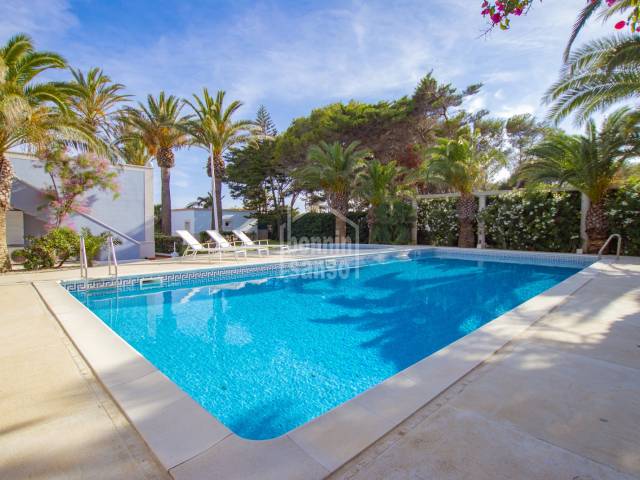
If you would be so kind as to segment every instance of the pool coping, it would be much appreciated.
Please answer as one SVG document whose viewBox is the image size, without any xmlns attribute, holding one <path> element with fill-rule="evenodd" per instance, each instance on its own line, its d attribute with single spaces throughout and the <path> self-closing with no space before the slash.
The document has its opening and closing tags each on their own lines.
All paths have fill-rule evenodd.
<svg viewBox="0 0 640 480">
<path fill-rule="evenodd" d="M 583 269 L 560 283 L 509 311 L 431 355 L 322 415 L 277 438 L 269 440 L 246 440 L 233 433 L 163 374 L 74 297 L 56 280 L 33 282 L 43 300 L 109 393 L 167 471 L 176 479 L 202 478 L 214 471 L 222 478 L 323 478 L 357 455 L 560 304 L 597 274 L 600 266 L 609 261 L 599 261 Z M 439 250 L 486 257 L 486 251 L 444 248 Z M 492 250 L 496 256 L 531 256 L 532 252 L 519 252 Z"/>
</svg>

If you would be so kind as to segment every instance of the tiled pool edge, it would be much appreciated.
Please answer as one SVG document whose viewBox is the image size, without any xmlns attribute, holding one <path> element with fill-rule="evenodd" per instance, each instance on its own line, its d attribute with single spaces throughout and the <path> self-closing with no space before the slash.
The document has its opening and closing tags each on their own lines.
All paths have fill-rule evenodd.
<svg viewBox="0 0 640 480">
<path fill-rule="evenodd" d="M 99 379 L 166 469 L 176 478 L 199 478 L 200 474 L 213 472 L 226 478 L 249 476 L 251 472 L 241 469 L 248 468 L 266 478 L 322 478 L 342 465 L 373 443 L 550 311 L 586 283 L 598 271 L 598 264 L 594 264 L 547 291 L 533 298 L 441 350 L 314 420 L 276 439 L 264 441 L 244 440 L 229 431 L 133 349 L 56 282 L 34 282 L 36 289 Z"/>
<path fill-rule="evenodd" d="M 337 252 L 333 255 L 313 256 L 306 258 L 276 258 L 272 261 L 252 264 L 250 261 L 242 264 L 222 266 L 218 265 L 191 267 L 185 265 L 185 269 L 161 273 L 134 274 L 122 275 L 116 279 L 112 277 L 101 277 L 84 280 L 77 279 L 63 281 L 62 284 L 67 290 L 79 292 L 89 289 L 124 288 L 136 285 L 141 279 L 161 278 L 164 284 L 175 284 L 181 281 L 196 279 L 209 279 L 213 280 L 230 279 L 236 280 L 239 275 L 265 274 L 282 275 L 290 273 L 297 274 L 304 274 L 306 269 L 315 266 L 330 268 L 325 263 L 339 260 L 344 262 L 341 267 L 358 265 L 362 266 L 370 262 L 378 262 L 397 257 L 412 251 L 432 252 L 436 255 L 454 254 L 458 258 L 463 259 L 505 262 L 515 261 L 528 264 L 540 264 L 541 261 L 550 266 L 567 266 L 584 267 L 598 258 L 593 255 L 580 255 L 561 253 L 515 251 L 481 249 L 483 250 L 447 247 L 417 246 L 379 246 L 375 249 L 367 249 L 354 253 Z"/>
</svg>

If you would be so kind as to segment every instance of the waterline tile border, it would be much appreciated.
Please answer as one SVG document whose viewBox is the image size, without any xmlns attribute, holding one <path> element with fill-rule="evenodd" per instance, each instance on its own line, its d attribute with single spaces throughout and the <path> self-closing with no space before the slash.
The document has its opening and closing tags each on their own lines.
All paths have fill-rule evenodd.
<svg viewBox="0 0 640 480">
<path fill-rule="evenodd" d="M 97 279 L 64 281 L 60 283 L 69 291 L 78 291 L 122 287 L 136 287 L 143 278 L 160 278 L 164 284 L 174 284 L 184 281 L 199 279 L 223 280 L 228 279 L 240 280 L 244 276 L 250 276 L 263 273 L 272 273 L 276 275 L 284 275 L 294 273 L 299 273 L 303 274 L 320 268 L 334 268 L 329 262 L 341 261 L 341 267 L 350 267 L 383 261 L 405 254 L 406 249 L 396 249 L 381 251 L 369 251 L 356 254 L 351 253 L 345 254 L 324 255 L 320 258 L 314 257 L 307 259 L 284 259 L 267 263 L 226 266 L 214 266 L 206 268 L 160 273 L 153 273 L 141 275 L 125 275 L 117 278 L 111 277 L 95 278 Z"/>
<path fill-rule="evenodd" d="M 302 478 L 306 479 L 323 478 L 361 452 L 546 314 L 589 281 L 606 264 L 597 262 L 548 290 L 522 304 L 473 332 L 317 418 L 275 439 L 260 441 L 245 440 L 230 431 L 151 364 L 75 298 L 58 281 L 34 282 L 37 291 L 104 386 L 168 472 L 177 480 L 211 477 L 213 471 L 219 478 Z M 492 251 L 490 257 L 498 258 L 512 253 Z M 475 252 L 451 249 L 458 254 Z"/>
<path fill-rule="evenodd" d="M 325 249 L 335 255 L 304 259 L 285 259 L 268 263 L 227 266 L 219 266 L 181 271 L 122 276 L 118 278 L 108 277 L 85 280 L 63 281 L 62 285 L 71 292 L 112 288 L 132 288 L 138 286 L 142 279 L 160 279 L 164 285 L 174 285 L 199 279 L 223 280 L 230 279 L 237 280 L 263 273 L 270 273 L 274 275 L 303 274 L 322 269 L 330 269 L 336 266 L 329 262 L 340 262 L 339 268 L 350 268 L 384 261 L 409 254 L 416 255 L 432 255 L 436 257 L 464 259 L 503 262 L 512 262 L 552 266 L 563 266 L 584 268 L 597 260 L 597 256 L 555 253 L 494 250 L 465 249 L 444 247 L 420 247 L 414 248 L 383 246 L 375 249 L 368 248 L 356 254 L 352 253 L 337 252 L 333 249 Z"/>
</svg>

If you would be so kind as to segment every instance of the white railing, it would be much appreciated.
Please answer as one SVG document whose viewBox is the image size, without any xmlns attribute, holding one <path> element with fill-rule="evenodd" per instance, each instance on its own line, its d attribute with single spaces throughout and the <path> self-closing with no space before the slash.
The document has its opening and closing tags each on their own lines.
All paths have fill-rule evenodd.
<svg viewBox="0 0 640 480">
<path fill-rule="evenodd" d="M 110 235 L 107 240 L 108 254 L 108 275 L 114 275 L 117 280 L 118 276 L 118 264 L 113 240 L 113 236 Z M 113 273 L 111 272 L 113 268 Z"/>
<path fill-rule="evenodd" d="M 79 254 L 80 260 L 80 276 L 86 280 L 88 279 L 88 264 L 86 252 L 85 241 L 84 236 L 80 236 L 80 250 Z"/>
<path fill-rule="evenodd" d="M 619 260 L 621 251 L 622 238 L 620 234 L 613 234 L 609 236 L 607 240 L 600 249 L 598 253 L 598 259 L 601 259 L 603 253 L 613 239 L 615 238 L 617 239 L 616 260 Z"/>
</svg>

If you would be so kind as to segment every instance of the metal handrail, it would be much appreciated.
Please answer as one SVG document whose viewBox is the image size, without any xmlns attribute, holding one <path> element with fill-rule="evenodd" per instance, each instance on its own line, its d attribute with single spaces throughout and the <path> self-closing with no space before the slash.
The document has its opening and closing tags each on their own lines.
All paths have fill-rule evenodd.
<svg viewBox="0 0 640 480">
<path fill-rule="evenodd" d="M 112 265 L 114 270 L 113 274 L 117 280 L 118 276 L 118 264 L 113 240 L 113 236 L 110 235 L 107 240 L 108 244 L 108 274 L 112 276 Z"/>
<path fill-rule="evenodd" d="M 79 251 L 80 263 L 80 276 L 86 280 L 88 279 L 88 264 L 84 236 L 80 236 L 80 247 Z"/>
<path fill-rule="evenodd" d="M 617 234 L 614 234 L 610 235 L 606 241 L 600 249 L 598 253 L 598 259 L 601 259 L 603 253 L 606 248 L 613 239 L 613 238 L 617 238 L 616 260 L 619 260 L 620 256 L 621 249 L 622 239 L 621 235 L 616 233 Z"/>
</svg>

